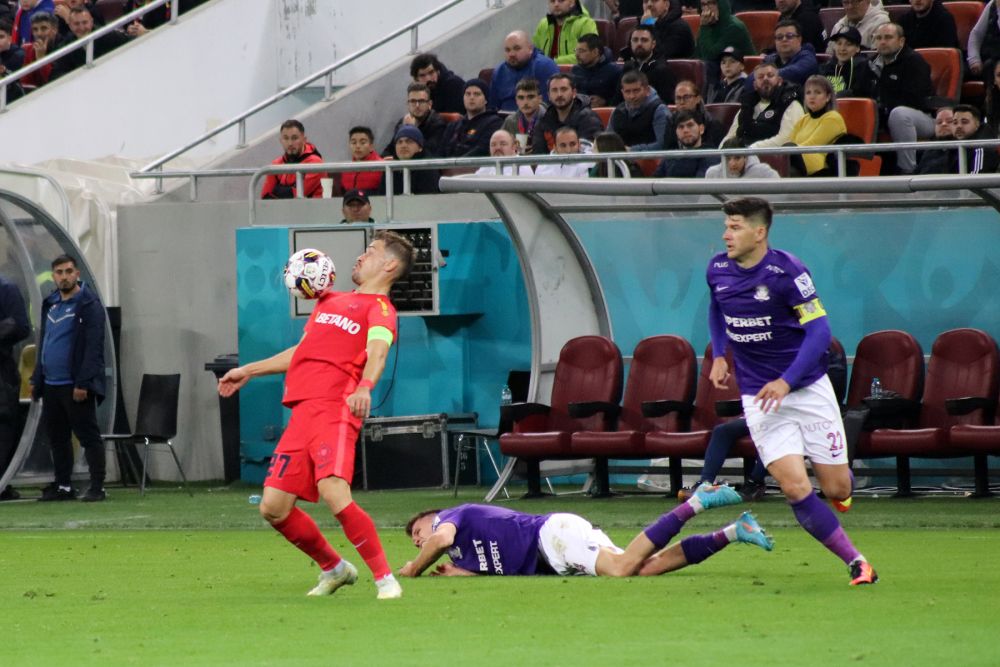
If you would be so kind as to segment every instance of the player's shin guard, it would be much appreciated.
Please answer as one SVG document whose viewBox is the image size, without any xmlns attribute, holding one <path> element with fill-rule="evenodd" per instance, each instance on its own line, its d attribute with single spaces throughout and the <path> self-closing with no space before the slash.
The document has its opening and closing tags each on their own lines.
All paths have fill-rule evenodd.
<svg viewBox="0 0 1000 667">
<path fill-rule="evenodd" d="M 791 504 L 795 517 L 805 530 L 828 549 L 848 564 L 860 556 L 860 552 L 856 549 L 842 528 L 833 511 L 813 492 L 805 498 Z"/>
<path fill-rule="evenodd" d="M 681 540 L 681 547 L 688 565 L 693 565 L 703 561 L 727 546 L 731 540 L 726 535 L 724 530 L 720 530 L 713 533 L 690 536 Z"/>
<path fill-rule="evenodd" d="M 314 560 L 324 572 L 331 570 L 340 563 L 342 559 L 327 541 L 312 518 L 298 507 L 294 507 L 286 519 L 279 523 L 271 525 L 290 542 Z"/>
<path fill-rule="evenodd" d="M 355 503 L 353 502 L 337 514 L 336 518 L 341 524 L 346 536 L 355 547 L 372 572 L 375 579 L 378 580 L 392 573 L 390 569 L 374 524 L 369 515 Z"/>
<path fill-rule="evenodd" d="M 656 550 L 661 549 L 667 545 L 671 539 L 679 533 L 685 522 L 694 516 L 694 511 L 688 503 L 682 503 L 669 512 L 662 515 L 644 530 L 645 535 L 654 545 Z"/>
</svg>

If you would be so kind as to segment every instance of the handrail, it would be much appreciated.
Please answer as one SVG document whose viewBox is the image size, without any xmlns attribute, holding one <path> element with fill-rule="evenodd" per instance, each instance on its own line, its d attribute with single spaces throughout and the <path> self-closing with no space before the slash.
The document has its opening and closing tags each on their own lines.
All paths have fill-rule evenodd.
<svg viewBox="0 0 1000 667">
<path fill-rule="evenodd" d="M 90 33 L 82 39 L 78 38 L 69 44 L 47 55 L 43 58 L 17 70 L 0 79 L 0 113 L 7 112 L 7 88 L 10 84 L 18 82 L 26 76 L 56 61 L 65 55 L 81 48 L 86 50 L 86 67 L 92 67 L 94 58 L 94 41 L 114 31 L 119 27 L 129 24 L 149 12 L 167 4 L 171 6 L 169 23 L 176 24 L 179 8 L 179 0 L 154 0 L 154 2 L 143 6 Z"/>
<path fill-rule="evenodd" d="M 325 76 L 324 87 L 324 100 L 329 100 L 332 95 L 332 74 L 337 70 L 393 40 L 407 32 L 411 32 L 411 53 L 418 49 L 418 26 L 466 0 L 448 0 L 448 2 L 399 28 L 373 43 L 368 45 L 312 74 L 274 95 L 264 100 L 213 129 L 201 135 L 183 146 L 168 153 L 141 168 L 140 173 L 146 173 L 160 168 L 164 164 L 233 126 L 238 125 L 238 137 L 237 148 L 246 148 L 246 120 L 251 116 L 294 93 L 320 78 Z"/>
<path fill-rule="evenodd" d="M 70 214 L 70 206 L 68 196 L 64 188 L 55 177 L 48 173 L 40 170 L 24 167 L 18 168 L 0 167 L 0 174 L 8 174 L 18 176 L 30 176 L 42 179 L 48 182 L 56 192 L 59 197 L 62 209 L 61 212 L 62 220 L 56 220 L 68 230 L 71 221 Z M 38 203 L 39 208 L 42 208 L 42 204 Z"/>
</svg>

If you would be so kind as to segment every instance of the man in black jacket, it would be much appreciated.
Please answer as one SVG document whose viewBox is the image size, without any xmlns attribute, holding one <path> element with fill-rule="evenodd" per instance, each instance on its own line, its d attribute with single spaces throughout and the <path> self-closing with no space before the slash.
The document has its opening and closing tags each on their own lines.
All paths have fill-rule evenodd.
<svg viewBox="0 0 1000 667">
<path fill-rule="evenodd" d="M 954 139 L 959 140 L 982 140 L 995 139 L 996 135 L 988 125 L 983 124 L 980 110 L 973 105 L 961 104 L 954 107 L 953 127 Z M 966 173 L 973 174 L 990 174 L 996 172 L 998 164 L 998 155 L 995 147 L 968 147 L 960 149 L 965 153 Z M 952 151 L 953 156 L 950 166 L 950 173 L 960 173 L 958 151 Z"/>
<path fill-rule="evenodd" d="M 622 67 L 618 65 L 609 48 L 603 46 L 599 36 L 594 34 L 586 34 L 579 39 L 576 50 L 577 64 L 572 67 L 572 75 L 578 91 L 590 98 L 592 107 L 614 106 L 619 96 L 618 88 L 622 73 Z"/>
<path fill-rule="evenodd" d="M 503 125 L 503 118 L 494 110 L 487 107 L 487 97 L 489 86 L 480 79 L 470 79 L 465 85 L 463 99 L 465 114 L 462 118 L 449 124 L 446 129 L 441 145 L 442 157 L 480 157 L 489 155 L 489 141 L 493 133 Z"/>
<path fill-rule="evenodd" d="M 94 19 L 87 7 L 79 6 L 70 10 L 69 19 L 69 26 L 72 34 L 66 36 L 65 40 L 59 43 L 59 48 L 86 37 L 94 31 Z M 50 79 L 55 79 L 85 65 L 86 61 L 86 49 L 79 49 L 62 57 L 53 65 L 53 70 Z M 93 50 L 93 57 L 96 59 L 127 43 L 130 39 L 123 33 L 115 30 L 95 40 Z"/>
<path fill-rule="evenodd" d="M 73 452 L 71 433 L 76 435 L 85 454 L 90 476 L 90 486 L 82 499 L 89 502 L 104 501 L 105 451 L 97 422 L 96 405 L 105 395 L 105 365 L 104 361 L 105 319 L 104 309 L 95 292 L 81 281 L 75 258 L 63 254 L 52 261 L 52 276 L 57 288 L 43 301 L 36 366 L 31 379 L 32 399 L 44 398 L 41 421 L 47 431 L 53 459 L 55 481 L 43 490 L 42 501 L 73 500 L 77 492 L 72 488 Z"/>
<path fill-rule="evenodd" d="M 427 157 L 423 149 L 424 139 L 419 129 L 411 125 L 403 125 L 396 133 L 394 137 L 395 152 L 399 160 L 421 160 Z M 438 185 L 440 172 L 436 169 L 409 170 L 410 188 L 410 194 L 435 194 L 440 192 Z M 393 193 L 397 195 L 404 193 L 404 174 L 402 170 L 393 170 Z"/>
<path fill-rule="evenodd" d="M 12 347 L 30 335 L 30 326 L 23 297 L 15 284 L 0 276 L 0 476 L 4 473 L 15 451 L 19 435 L 19 410 L 20 378 Z M 18 499 L 20 495 L 12 487 L 8 486 L 0 491 L 0 501 Z"/>
<path fill-rule="evenodd" d="M 393 138 L 403 125 L 410 125 L 419 129 L 424 139 L 424 152 L 429 155 L 440 156 L 440 146 L 447 124 L 433 108 L 430 90 L 426 84 L 413 82 L 407 86 L 407 106 L 408 112 L 398 121 L 393 130 Z M 395 139 L 385 147 L 382 153 L 383 157 L 397 157 L 395 153 Z"/>
<path fill-rule="evenodd" d="M 657 44 L 652 26 L 639 25 L 632 32 L 630 36 L 630 46 L 622 52 L 624 60 L 623 72 L 636 70 L 644 74 L 652 87 L 665 104 L 672 104 L 674 100 L 674 91 L 676 80 L 673 74 L 666 64 L 666 60 L 657 58 L 654 54 Z"/>
<path fill-rule="evenodd" d="M 817 9 L 810 0 L 775 0 L 775 7 L 780 13 L 780 20 L 794 20 L 801 28 L 803 44 L 812 44 L 816 53 L 822 53 L 826 48 L 826 41 L 823 26 Z"/>
<path fill-rule="evenodd" d="M 450 70 L 432 53 L 425 53 L 415 56 L 410 65 L 410 75 L 414 82 L 423 83 L 430 89 L 433 103 L 433 108 L 440 112 L 465 113 L 463 98 L 465 81 L 459 76 Z"/>
<path fill-rule="evenodd" d="M 944 6 L 941 0 L 910 0 L 911 10 L 901 16 L 898 22 L 902 28 L 906 37 L 906 42 L 909 47 L 915 49 L 940 47 L 962 49 L 966 46 L 959 43 L 956 26 L 953 16 Z"/>
<path fill-rule="evenodd" d="M 576 130 L 579 138 L 591 141 L 603 130 L 603 125 L 599 117 L 590 107 L 589 98 L 577 94 L 572 77 L 567 74 L 559 73 L 550 77 L 548 87 L 550 106 L 534 126 L 531 144 L 531 154 L 547 154 L 555 148 L 555 134 L 560 127 L 570 127 Z"/>
<path fill-rule="evenodd" d="M 645 25 L 652 25 L 655 34 L 657 44 L 655 53 L 656 57 L 666 60 L 672 58 L 690 58 L 694 56 L 695 44 L 693 34 L 689 26 L 682 18 L 682 4 L 677 0 L 644 0 L 644 13 L 640 22 Z"/>
</svg>

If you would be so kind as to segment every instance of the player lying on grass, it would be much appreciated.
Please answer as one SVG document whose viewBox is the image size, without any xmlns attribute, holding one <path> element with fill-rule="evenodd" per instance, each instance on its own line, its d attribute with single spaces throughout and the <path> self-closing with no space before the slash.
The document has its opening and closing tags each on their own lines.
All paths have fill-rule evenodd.
<svg viewBox="0 0 1000 667">
<path fill-rule="evenodd" d="M 754 544 L 770 552 L 774 544 L 750 512 L 745 512 L 733 523 L 713 533 L 690 536 L 667 548 L 668 543 L 690 518 L 707 509 L 741 503 L 741 496 L 729 486 L 699 486 L 690 499 L 663 515 L 636 536 L 624 550 L 616 546 L 607 535 L 580 516 L 564 513 L 533 515 L 495 506 L 468 504 L 448 509 L 422 511 L 407 523 L 406 531 L 420 552 L 398 572 L 403 576 L 418 576 L 447 553 L 451 560 L 438 565 L 431 574 L 450 576 L 473 575 L 540 575 L 544 574 L 606 576 L 656 575 L 699 563 L 735 541 Z"/>
</svg>

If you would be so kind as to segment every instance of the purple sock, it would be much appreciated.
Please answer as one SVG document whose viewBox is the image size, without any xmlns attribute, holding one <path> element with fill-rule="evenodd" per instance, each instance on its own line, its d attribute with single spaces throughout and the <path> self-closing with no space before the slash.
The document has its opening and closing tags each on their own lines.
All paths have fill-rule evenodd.
<svg viewBox="0 0 1000 667">
<path fill-rule="evenodd" d="M 685 522 L 695 515 L 693 508 L 686 501 L 669 512 L 662 515 L 652 524 L 643 531 L 647 537 L 654 545 L 657 551 L 667 545 L 671 539 L 679 533 Z"/>
<path fill-rule="evenodd" d="M 713 555 L 728 545 L 729 541 L 722 529 L 713 533 L 690 536 L 682 539 L 681 546 L 688 564 L 693 565 L 701 562 Z"/>
<path fill-rule="evenodd" d="M 813 491 L 810 495 L 800 501 L 791 504 L 795 517 L 806 531 L 846 563 L 849 563 L 860 555 L 843 530 L 832 510 L 821 500 Z"/>
</svg>

